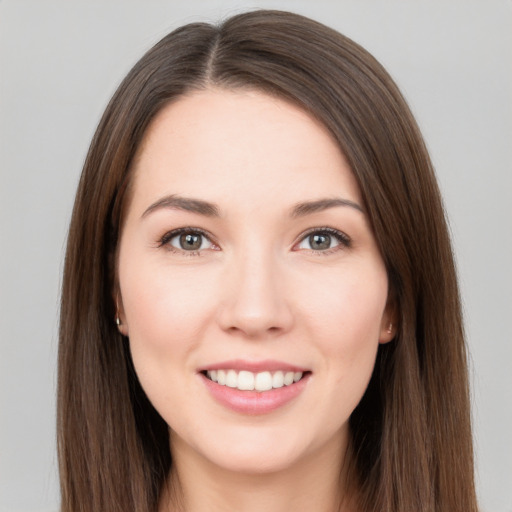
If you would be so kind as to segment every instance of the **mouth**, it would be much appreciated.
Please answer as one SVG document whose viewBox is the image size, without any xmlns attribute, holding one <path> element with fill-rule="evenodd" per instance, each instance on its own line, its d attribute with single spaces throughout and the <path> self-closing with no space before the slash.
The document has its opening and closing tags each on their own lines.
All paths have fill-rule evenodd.
<svg viewBox="0 0 512 512">
<path fill-rule="evenodd" d="M 276 361 L 251 362 L 234 360 L 201 368 L 198 373 L 211 397 L 222 406 L 240 414 L 251 415 L 260 415 L 270 413 L 297 399 L 305 390 L 308 386 L 313 371 Z"/>
<path fill-rule="evenodd" d="M 245 370 L 239 370 L 227 368 L 226 369 L 206 370 L 200 372 L 209 380 L 216 383 L 221 386 L 237 389 L 241 391 L 250 391 L 263 392 L 288 386 L 298 382 L 312 372 L 306 371 L 267 371 L 253 372 Z"/>
</svg>

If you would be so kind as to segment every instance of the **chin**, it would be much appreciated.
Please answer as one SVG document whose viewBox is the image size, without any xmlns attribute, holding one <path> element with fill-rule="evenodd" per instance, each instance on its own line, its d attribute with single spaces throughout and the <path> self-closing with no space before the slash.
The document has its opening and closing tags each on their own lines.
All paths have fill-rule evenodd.
<svg viewBox="0 0 512 512">
<path fill-rule="evenodd" d="M 210 456 L 210 461 L 220 468 L 230 472 L 247 475 L 262 475 L 275 473 L 289 469 L 299 462 L 303 449 L 290 447 L 285 449 L 273 447 L 266 449 L 265 448 L 246 445 L 220 453 L 212 453 Z"/>
<path fill-rule="evenodd" d="M 192 449 L 202 460 L 206 460 L 220 470 L 247 475 L 258 475 L 271 474 L 292 469 L 304 464 L 307 459 L 319 454 L 326 448 L 330 450 L 337 450 L 342 443 L 343 437 L 342 432 L 316 432 L 308 431 L 304 424 L 293 428 L 290 424 L 278 426 L 274 424 L 273 427 L 260 425 L 245 426 L 226 428 L 221 431 L 213 428 L 192 440 L 183 439 L 178 443 Z M 176 442 L 175 447 L 180 449 Z"/>
</svg>

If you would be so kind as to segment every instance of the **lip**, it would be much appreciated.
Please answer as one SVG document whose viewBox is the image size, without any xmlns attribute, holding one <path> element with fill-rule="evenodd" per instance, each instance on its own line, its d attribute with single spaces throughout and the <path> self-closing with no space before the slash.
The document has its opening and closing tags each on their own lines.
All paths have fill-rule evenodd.
<svg viewBox="0 0 512 512">
<path fill-rule="evenodd" d="M 238 371 L 249 371 L 255 373 L 266 371 L 286 371 L 300 372 L 304 373 L 310 371 L 308 368 L 301 367 L 277 360 L 272 360 L 250 361 L 238 359 L 234 359 L 217 363 L 202 367 L 197 372 L 202 372 L 223 369 L 232 369 Z"/>
<path fill-rule="evenodd" d="M 270 413 L 284 406 L 295 399 L 305 390 L 311 376 L 311 371 L 300 367 L 277 361 L 267 361 L 251 362 L 239 360 L 233 360 L 206 366 L 199 371 L 198 375 L 214 400 L 221 405 L 237 413 L 247 415 L 261 415 Z M 260 371 L 292 371 L 305 373 L 301 380 L 290 385 L 261 392 L 257 391 L 244 391 L 219 384 L 211 380 L 205 375 L 206 371 L 217 370 L 220 369 L 229 369 L 250 371 L 256 373 Z"/>
</svg>

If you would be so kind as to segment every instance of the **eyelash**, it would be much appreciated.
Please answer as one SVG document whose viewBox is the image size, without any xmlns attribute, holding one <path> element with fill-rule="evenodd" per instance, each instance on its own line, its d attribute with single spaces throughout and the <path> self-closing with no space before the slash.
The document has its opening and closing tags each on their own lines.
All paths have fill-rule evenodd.
<svg viewBox="0 0 512 512">
<path fill-rule="evenodd" d="M 316 250 L 310 249 L 309 252 L 315 255 L 322 256 L 328 256 L 340 250 L 347 249 L 351 247 L 352 242 L 349 236 L 342 232 L 336 229 L 328 227 L 314 227 L 299 236 L 300 238 L 298 242 L 293 245 L 296 247 L 310 236 L 314 234 L 327 234 L 335 238 L 340 243 L 337 246 L 323 250 Z"/>
<path fill-rule="evenodd" d="M 201 256 L 202 250 L 194 250 L 186 251 L 188 250 L 179 249 L 173 246 L 169 243 L 172 239 L 183 234 L 187 234 L 198 235 L 203 237 L 215 246 L 215 244 L 211 235 L 205 231 L 198 228 L 187 227 L 183 227 L 168 232 L 164 234 L 161 238 L 158 243 L 159 248 L 163 247 L 169 251 L 180 255 L 189 256 Z"/>
<path fill-rule="evenodd" d="M 323 250 L 316 250 L 310 249 L 309 252 L 317 255 L 326 256 L 345 248 L 350 248 L 352 241 L 346 234 L 338 230 L 328 227 L 315 227 L 301 234 L 299 240 L 292 246 L 295 248 L 310 236 L 314 234 L 327 234 L 335 238 L 340 243 L 337 246 Z M 189 234 L 202 236 L 213 245 L 216 246 L 211 235 L 202 229 L 189 227 L 183 227 L 165 233 L 160 239 L 158 243 L 158 248 L 164 247 L 171 252 L 186 256 L 201 256 L 202 250 L 189 251 L 176 248 L 169 243 L 172 239 L 183 234 Z"/>
</svg>

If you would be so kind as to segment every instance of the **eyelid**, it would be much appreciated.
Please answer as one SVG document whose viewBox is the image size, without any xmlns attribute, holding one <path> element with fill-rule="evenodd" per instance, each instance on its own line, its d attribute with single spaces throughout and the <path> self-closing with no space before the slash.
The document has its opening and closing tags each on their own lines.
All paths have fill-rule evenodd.
<svg viewBox="0 0 512 512">
<path fill-rule="evenodd" d="M 297 241 L 293 245 L 292 249 L 297 250 L 309 250 L 307 249 L 297 249 L 298 245 L 302 242 L 309 236 L 316 233 L 326 233 L 332 236 L 334 236 L 339 243 L 339 245 L 325 250 L 317 251 L 310 249 L 309 252 L 314 253 L 320 255 L 326 255 L 341 249 L 350 247 L 352 242 L 350 237 L 346 234 L 340 230 L 325 226 L 321 227 L 317 227 L 311 228 L 304 232 L 299 236 Z"/>
<path fill-rule="evenodd" d="M 165 248 L 171 252 L 190 256 L 198 255 L 206 249 L 202 249 L 193 251 L 186 251 L 173 246 L 169 244 L 170 240 L 184 233 L 190 233 L 200 235 L 207 239 L 217 251 L 219 248 L 218 244 L 215 241 L 213 236 L 207 231 L 201 228 L 187 226 L 168 231 L 159 239 L 157 247 L 160 248 Z"/>
<path fill-rule="evenodd" d="M 167 231 L 159 240 L 157 245 L 158 249 L 163 247 L 172 252 L 190 256 L 198 255 L 206 249 L 187 251 L 180 249 L 169 244 L 170 240 L 184 233 L 191 233 L 200 235 L 206 238 L 212 245 L 214 250 L 220 250 L 219 246 L 215 241 L 213 235 L 204 229 L 190 226 L 186 226 Z M 302 242 L 309 236 L 316 233 L 326 233 L 336 238 L 339 244 L 332 248 L 324 250 L 316 250 L 310 249 L 309 252 L 326 255 L 341 249 L 351 247 L 351 238 L 340 230 L 326 226 L 321 226 L 308 229 L 299 236 L 296 242 L 292 245 L 292 250 L 308 250 L 306 249 L 299 249 L 298 245 Z"/>
</svg>

